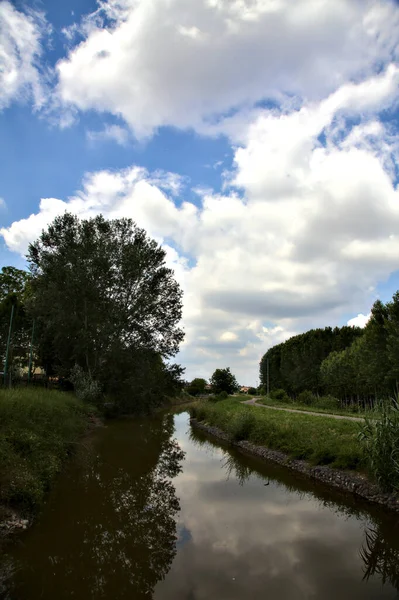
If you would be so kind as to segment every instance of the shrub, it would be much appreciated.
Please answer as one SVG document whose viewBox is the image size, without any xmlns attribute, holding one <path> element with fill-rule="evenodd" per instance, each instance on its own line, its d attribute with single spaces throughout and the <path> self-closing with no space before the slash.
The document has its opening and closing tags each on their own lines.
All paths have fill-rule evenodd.
<svg viewBox="0 0 399 600">
<path fill-rule="evenodd" d="M 271 391 L 269 395 L 271 399 L 279 401 L 283 401 L 287 402 L 291 401 L 286 391 L 282 389 L 279 389 Z"/>
<path fill-rule="evenodd" d="M 233 441 L 247 440 L 248 439 L 256 424 L 256 418 L 253 412 L 247 411 L 242 411 L 235 414 L 233 418 L 230 422 L 228 427 L 228 431 Z"/>
<path fill-rule="evenodd" d="M 299 394 L 297 401 L 302 404 L 307 405 L 315 405 L 315 403 L 317 399 L 315 395 L 310 391 L 309 390 L 305 390 Z"/>
<path fill-rule="evenodd" d="M 101 396 L 101 387 L 98 381 L 93 380 L 90 374 L 85 372 L 79 365 L 75 365 L 71 371 L 70 378 L 74 386 L 75 393 L 78 398 L 84 402 L 97 403 Z"/>
<path fill-rule="evenodd" d="M 255 388 L 251 387 L 250 389 L 249 387 L 248 394 L 251 395 L 255 395 L 257 394 L 257 390 Z"/>
<path fill-rule="evenodd" d="M 363 444 L 365 457 L 371 472 L 384 491 L 399 491 L 399 404 L 397 400 L 392 400 L 391 403 L 381 403 L 380 407 L 376 407 L 375 419 L 366 418 L 365 422 L 358 437 Z"/>
<path fill-rule="evenodd" d="M 208 401 L 209 402 L 214 402 L 212 403 L 219 402 L 228 398 L 229 396 L 227 392 L 223 391 L 218 394 L 209 396 Z"/>
<path fill-rule="evenodd" d="M 330 410 L 334 410 L 339 408 L 340 406 L 340 400 L 331 395 L 326 395 L 328 396 L 322 396 L 318 398 L 316 396 L 315 399 L 314 406 L 318 407 L 319 408 Z"/>
</svg>

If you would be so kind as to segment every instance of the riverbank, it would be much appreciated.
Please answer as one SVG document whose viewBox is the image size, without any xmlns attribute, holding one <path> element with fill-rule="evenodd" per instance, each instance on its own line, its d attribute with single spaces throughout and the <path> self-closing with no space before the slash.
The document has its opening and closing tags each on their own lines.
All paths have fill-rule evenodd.
<svg viewBox="0 0 399 600">
<path fill-rule="evenodd" d="M 71 394 L 54 390 L 23 388 L 0 391 L 0 520 L 4 526 L 0 526 L 0 535 L 16 529 L 25 528 L 43 501 L 45 495 L 68 455 L 72 453 L 84 432 L 89 428 L 97 425 L 97 421 L 93 407 L 84 404 Z"/>
<path fill-rule="evenodd" d="M 353 421 L 279 411 L 262 410 L 260 407 L 243 405 L 232 398 L 215 404 L 207 403 L 199 403 L 190 409 L 193 422 L 210 433 L 251 453 L 281 464 L 340 489 L 352 492 L 368 500 L 399 510 L 399 497 L 393 493 L 385 493 L 367 477 L 368 473 L 367 457 L 363 446 L 359 440 L 361 424 Z"/>
<path fill-rule="evenodd" d="M 190 423 L 193 427 L 201 430 L 222 442 L 233 446 L 246 454 L 268 461 L 273 462 L 332 487 L 359 497 L 364 500 L 386 507 L 393 511 L 399 513 L 399 495 L 383 493 L 378 486 L 369 481 L 364 474 L 336 469 L 326 466 L 317 465 L 315 466 L 304 460 L 293 459 L 286 453 L 254 444 L 245 440 L 233 441 L 231 437 L 220 428 L 194 418 L 190 418 Z"/>
</svg>

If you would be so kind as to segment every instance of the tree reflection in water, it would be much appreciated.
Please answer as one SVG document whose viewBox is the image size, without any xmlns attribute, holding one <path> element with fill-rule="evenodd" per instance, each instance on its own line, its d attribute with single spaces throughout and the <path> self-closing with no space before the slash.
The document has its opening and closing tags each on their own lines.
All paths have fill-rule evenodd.
<svg viewBox="0 0 399 600">
<path fill-rule="evenodd" d="M 169 570 L 176 552 L 176 522 L 175 517 L 180 508 L 171 479 L 182 470 L 181 464 L 184 454 L 176 442 L 167 436 L 162 443 L 158 460 L 155 466 L 138 477 L 133 477 L 123 468 L 119 468 L 113 479 L 109 495 L 106 499 L 108 507 L 113 507 L 112 520 L 105 519 L 98 523 L 94 532 L 90 531 L 85 541 L 89 548 L 88 552 L 96 566 L 96 574 L 91 594 L 96 597 L 128 597 L 151 597 L 156 583 L 164 578 Z M 163 437 L 171 432 L 171 419 L 164 426 Z M 114 591 L 109 595 L 110 587 Z"/>
<path fill-rule="evenodd" d="M 101 444 L 94 445 L 92 455 L 84 458 L 71 477 L 66 477 L 60 484 L 53 510 L 46 510 L 47 519 L 31 532 L 36 538 L 28 545 L 18 548 L 13 557 L 13 565 L 17 568 L 16 575 L 7 582 L 6 598 L 14 599 L 27 598 L 31 600 L 73 597 L 80 600 L 91 598 L 134 599 L 151 598 L 156 584 L 168 573 L 176 552 L 176 516 L 180 508 L 171 478 L 181 472 L 184 453 L 173 438 L 173 415 L 166 417 L 112 424 L 101 433 Z"/>
<path fill-rule="evenodd" d="M 389 531 L 385 531 L 384 524 L 380 523 L 366 529 L 365 534 L 365 542 L 360 550 L 360 554 L 365 566 L 364 575 L 363 579 L 367 580 L 371 577 L 376 575 L 380 577 L 383 583 L 389 583 L 399 591 L 399 542 L 398 535 L 392 536 L 392 529 L 390 526 Z"/>
</svg>

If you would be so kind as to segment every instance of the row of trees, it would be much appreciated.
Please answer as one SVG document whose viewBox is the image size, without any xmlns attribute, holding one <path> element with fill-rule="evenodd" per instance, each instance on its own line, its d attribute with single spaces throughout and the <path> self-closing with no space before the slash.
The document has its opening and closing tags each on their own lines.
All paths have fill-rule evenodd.
<svg viewBox="0 0 399 600">
<path fill-rule="evenodd" d="M 9 365 L 14 368 L 27 363 L 32 327 L 35 322 L 34 354 L 37 364 L 44 367 L 47 374 L 74 380 L 78 384 L 82 395 L 98 395 L 99 391 L 115 399 L 123 410 L 146 410 L 163 402 L 165 395 L 172 395 L 182 384 L 181 377 L 183 369 L 169 361 L 177 353 L 184 334 L 179 326 L 182 310 L 182 293 L 171 269 L 166 267 L 164 250 L 129 219 L 105 220 L 101 215 L 87 220 L 80 220 L 72 214 L 66 213 L 56 219 L 29 248 L 27 258 L 30 270 L 26 273 L 9 267 L 3 268 L 0 286 L 0 353 L 4 357 L 11 308 L 14 304 L 14 321 Z"/>
<path fill-rule="evenodd" d="M 359 328 L 346 326 L 341 328 L 314 329 L 302 334 L 293 337 L 288 340 L 269 349 L 262 358 L 260 364 L 260 384 L 266 388 L 267 384 L 267 374 L 269 369 L 269 382 L 270 390 L 285 389 L 290 395 L 295 396 L 305 390 L 309 390 L 316 394 L 324 393 L 324 384 L 321 377 L 320 368 L 323 361 L 334 351 L 340 352 L 349 346 L 354 341 L 362 336 L 362 330 Z"/>
<path fill-rule="evenodd" d="M 293 397 L 308 389 L 315 394 L 332 394 L 345 403 L 371 404 L 373 399 L 391 396 L 398 391 L 399 371 L 399 292 L 396 292 L 391 301 L 385 304 L 378 300 L 373 305 L 370 319 L 364 329 L 353 327 L 315 329 L 294 337 L 268 350 L 260 361 L 260 377 L 262 385 L 266 387 L 268 374 L 270 390 L 284 389 Z"/>
</svg>

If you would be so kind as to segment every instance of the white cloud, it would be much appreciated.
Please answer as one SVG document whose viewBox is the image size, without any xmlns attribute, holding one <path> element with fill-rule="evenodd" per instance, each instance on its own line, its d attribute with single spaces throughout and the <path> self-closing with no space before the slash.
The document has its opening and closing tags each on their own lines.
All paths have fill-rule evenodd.
<svg viewBox="0 0 399 600">
<path fill-rule="evenodd" d="M 127 146 L 129 139 L 129 132 L 124 128 L 118 125 L 112 124 L 114 125 L 106 125 L 103 129 L 99 131 L 93 130 L 89 130 L 85 133 L 88 140 L 91 144 L 95 144 L 104 141 L 113 141 L 122 146 Z"/>
<path fill-rule="evenodd" d="M 38 213 L 0 230 L 10 250 L 25 252 L 28 244 L 54 216 L 68 209 L 84 218 L 101 212 L 109 218 L 130 216 L 160 242 L 166 244 L 168 260 L 185 292 L 184 321 L 187 336 L 179 358 L 188 367 L 187 376 L 209 376 L 217 366 L 230 366 L 242 382 L 256 383 L 258 362 L 266 349 L 309 327 L 339 323 L 342 313 L 353 312 L 370 297 L 370 290 L 399 266 L 399 194 L 386 167 L 387 157 L 397 161 L 395 141 L 386 134 L 386 125 L 378 119 L 378 106 L 388 106 L 394 102 L 391 83 L 397 71 L 391 68 L 369 81 L 344 86 L 320 102 L 312 102 L 290 112 L 262 111 L 249 126 L 240 146 L 235 148 L 233 182 L 242 188 L 242 196 L 234 191 L 218 194 L 201 190 L 199 207 L 184 201 L 185 180 L 176 174 L 160 172 L 148 173 L 144 168 L 134 167 L 116 172 L 102 171 L 86 175 L 81 192 L 66 200 L 42 199 Z M 337 117 L 347 118 L 348 112 L 362 115 L 361 122 L 351 126 Z M 318 139 L 323 132 L 326 142 L 323 146 Z M 174 195 L 180 195 L 178 207 L 174 201 Z M 375 106 L 374 95 L 379 97 L 379 105 Z"/>
<path fill-rule="evenodd" d="M 31 10 L 24 13 L 19 11 L 7 0 L 0 2 L 0 110 L 9 106 L 12 101 L 21 99 L 32 98 L 36 108 L 41 107 L 45 101 L 42 77 L 39 64 L 42 53 L 42 40 L 49 30 L 43 14 L 39 12 Z"/>
<path fill-rule="evenodd" d="M 0 197 L 0 208 L 4 209 L 6 207 L 6 203 L 4 199 L 5 198 Z"/>
<path fill-rule="evenodd" d="M 364 328 L 369 320 L 371 315 L 371 313 L 365 315 L 361 313 L 360 312 L 357 316 L 349 320 L 348 319 L 347 325 L 352 326 L 354 326 Z"/>
<path fill-rule="evenodd" d="M 309 327 L 339 324 L 342 315 L 364 309 L 373 288 L 399 266 L 399 193 L 395 178 L 398 167 L 399 144 L 387 117 L 397 104 L 399 77 L 398 59 L 399 17 L 394 5 L 362 0 L 327 2 L 312 1 L 188 0 L 112 0 L 86 18 L 80 32 L 85 37 L 58 66 L 60 97 L 71 114 L 77 109 L 107 111 L 123 118 L 137 135 L 150 135 L 159 126 L 191 127 L 208 134 L 225 133 L 230 139 L 234 156 L 232 173 L 222 173 L 223 192 L 218 194 L 199 184 L 195 188 L 200 206 L 184 201 L 187 180 L 176 173 L 151 172 L 137 166 L 118 171 L 102 171 L 85 175 L 81 190 L 68 199 L 42 199 L 37 213 L 0 230 L 9 249 L 22 253 L 54 216 L 69 210 L 85 218 L 102 212 L 108 218 L 129 216 L 166 247 L 167 258 L 184 290 L 184 325 L 187 333 L 180 359 L 187 367 L 187 377 L 210 376 L 215 367 L 230 366 L 242 383 L 256 384 L 259 358 L 267 348 Z M 111 138 L 123 144 L 128 133 L 117 125 L 90 134 L 92 142 Z M 113 26 L 102 27 L 104 9 Z M 277 101 L 265 108 L 258 104 L 267 99 Z M 367 317 L 360 315 L 349 321 L 359 323 Z"/>
<path fill-rule="evenodd" d="M 348 81 L 368 76 L 380 65 L 399 58 L 399 15 L 393 2 L 377 3 L 373 0 L 341 0 L 334 2 L 302 0 L 293 3 L 286 0 L 275 2 L 264 0 L 217 1 L 205 0 L 118 0 L 101 1 L 99 10 L 84 19 L 80 27 L 84 40 L 72 48 L 68 56 L 57 64 L 59 80 L 58 93 L 63 102 L 84 111 L 91 109 L 109 112 L 124 118 L 138 136 L 150 135 L 158 126 L 171 125 L 209 131 L 209 119 L 215 124 L 215 117 L 236 108 L 250 107 L 261 100 L 273 100 L 290 107 L 294 97 L 318 101 Z M 343 87 L 336 101 L 345 103 L 347 90 Z M 359 88 L 356 102 L 359 107 L 363 91 Z M 365 90 L 366 96 L 370 99 L 373 90 Z M 105 28 L 104 11 L 108 21 Z"/>
</svg>

